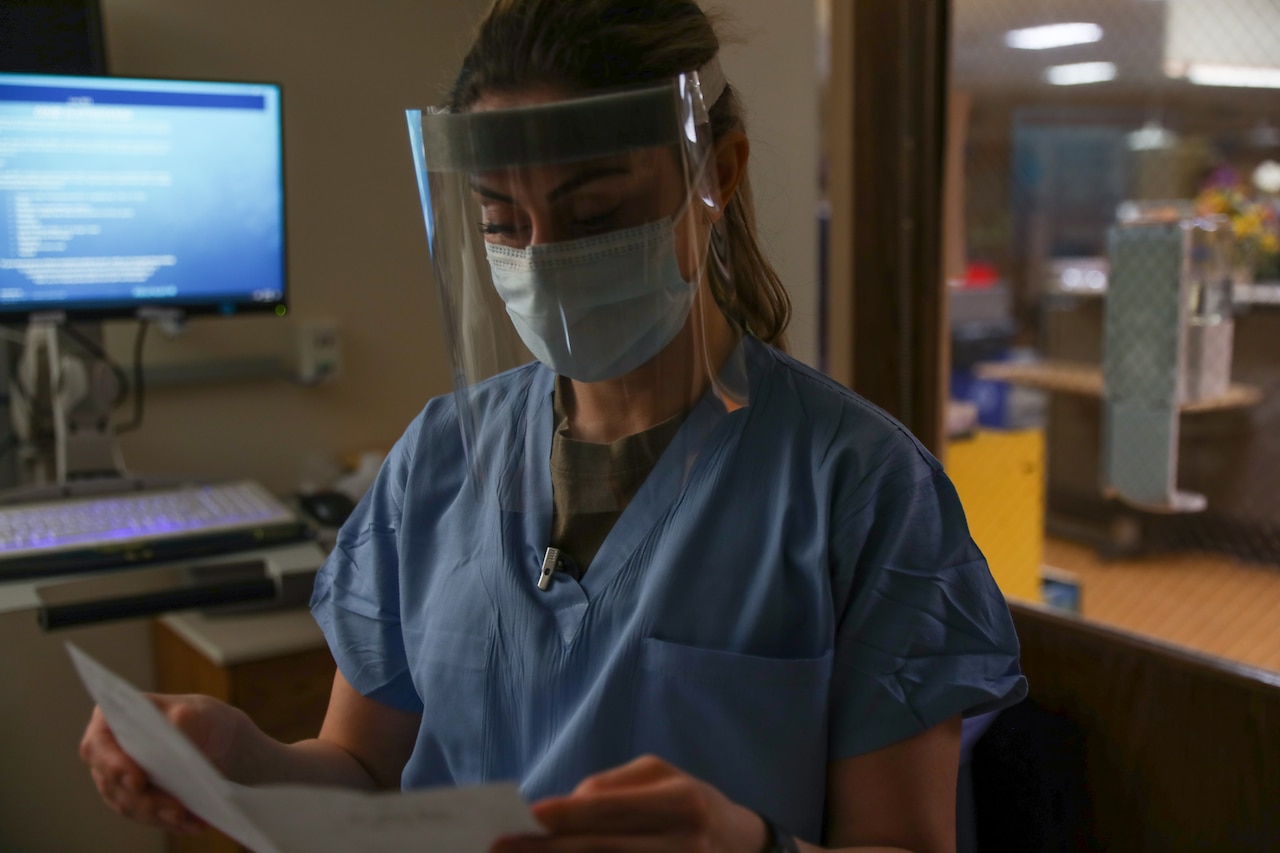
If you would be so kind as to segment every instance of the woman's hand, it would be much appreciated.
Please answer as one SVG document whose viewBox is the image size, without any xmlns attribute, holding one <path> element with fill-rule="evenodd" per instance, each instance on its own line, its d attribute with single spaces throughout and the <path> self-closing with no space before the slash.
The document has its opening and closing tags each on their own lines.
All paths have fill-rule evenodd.
<svg viewBox="0 0 1280 853">
<path fill-rule="evenodd" d="M 124 752 L 110 730 L 100 708 L 95 708 L 80 744 L 80 758 L 87 764 L 101 797 L 113 809 L 124 816 L 174 832 L 193 834 L 204 830 L 207 825 L 174 797 L 151 783 L 145 771 Z M 225 775 L 232 776 L 232 758 L 237 757 L 246 734 L 258 730 L 243 712 L 211 697 L 198 695 L 152 695 L 148 697 L 173 724 Z"/>
<path fill-rule="evenodd" d="M 698 851 L 702 853 L 760 853 L 767 839 L 763 821 L 751 811 L 730 801 L 720 791 L 655 757 L 641 757 L 623 766 L 586 778 L 570 796 L 550 798 L 532 805 L 532 814 L 548 831 L 545 837 L 520 836 L 500 839 L 490 853 L 596 853 L 656 851 Z"/>
</svg>

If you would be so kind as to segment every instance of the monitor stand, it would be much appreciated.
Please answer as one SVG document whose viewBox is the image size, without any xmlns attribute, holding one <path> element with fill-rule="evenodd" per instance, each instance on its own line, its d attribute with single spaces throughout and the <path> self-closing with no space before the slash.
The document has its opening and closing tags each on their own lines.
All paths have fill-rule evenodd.
<svg viewBox="0 0 1280 853">
<path fill-rule="evenodd" d="M 191 481 L 187 478 L 167 476 L 141 476 L 127 471 L 116 434 L 113 411 L 121 387 L 112 369 L 99 359 L 87 363 L 61 351 L 60 330 L 66 319 L 60 314 L 33 317 L 28 326 L 9 392 L 12 424 L 16 436 L 17 486 L 0 492 L 0 504 L 115 493 L 176 485 Z M 48 411 L 51 431 L 41 420 Z"/>
</svg>

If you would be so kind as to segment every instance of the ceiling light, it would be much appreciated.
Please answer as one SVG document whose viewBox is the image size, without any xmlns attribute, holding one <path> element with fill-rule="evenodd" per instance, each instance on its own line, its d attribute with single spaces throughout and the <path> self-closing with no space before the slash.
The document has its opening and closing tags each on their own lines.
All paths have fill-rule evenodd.
<svg viewBox="0 0 1280 853">
<path fill-rule="evenodd" d="M 1184 76 L 1193 84 L 1211 86 L 1253 88 L 1280 88 L 1280 67 L 1219 65 L 1200 63 L 1190 63 L 1182 67 L 1175 66 L 1166 70 L 1172 76 Z"/>
<path fill-rule="evenodd" d="M 1280 194 L 1280 163 L 1269 160 L 1259 165 L 1252 176 L 1254 185 L 1263 192 L 1272 195 Z"/>
<path fill-rule="evenodd" d="M 1046 80 L 1053 85 L 1078 85 L 1111 81 L 1117 77 L 1117 69 L 1114 63 L 1108 62 L 1089 62 L 1055 66 L 1048 68 L 1045 73 Z"/>
<path fill-rule="evenodd" d="M 1178 135 L 1156 121 L 1148 121 L 1142 128 L 1127 135 L 1127 143 L 1130 150 L 1135 151 L 1152 151 L 1172 148 L 1178 142 Z"/>
<path fill-rule="evenodd" d="M 1005 37 L 1006 44 L 1010 47 L 1018 49 L 1038 50 L 1099 42 L 1103 36 L 1103 30 L 1099 25 L 1090 23 L 1064 23 L 1008 31 Z"/>
</svg>

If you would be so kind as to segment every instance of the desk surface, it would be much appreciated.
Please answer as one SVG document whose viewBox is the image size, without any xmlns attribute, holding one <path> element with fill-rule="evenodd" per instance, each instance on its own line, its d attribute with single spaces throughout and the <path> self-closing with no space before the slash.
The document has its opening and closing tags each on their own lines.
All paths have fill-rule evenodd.
<svg viewBox="0 0 1280 853">
<path fill-rule="evenodd" d="M 325 638 L 306 607 L 250 614 L 209 616 L 199 612 L 174 613 L 159 618 L 168 627 L 215 665 L 224 667 L 318 649 L 326 646 Z"/>
<path fill-rule="evenodd" d="M 1280 567 L 1254 565 L 1213 554 L 1179 554 L 1103 562 L 1091 548 L 1057 539 L 1045 541 L 1044 564 L 1079 574 L 1082 585 L 1083 614 L 1086 619 L 1236 662 L 1280 673 Z"/>
</svg>

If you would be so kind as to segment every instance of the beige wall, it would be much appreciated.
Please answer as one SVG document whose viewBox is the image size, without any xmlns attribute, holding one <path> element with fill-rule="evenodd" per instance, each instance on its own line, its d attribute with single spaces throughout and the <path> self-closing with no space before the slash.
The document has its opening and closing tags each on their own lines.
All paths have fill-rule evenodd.
<svg viewBox="0 0 1280 853">
<path fill-rule="evenodd" d="M 741 91 L 748 109 L 748 132 L 752 142 L 751 176 L 759 215 L 759 229 L 766 251 L 774 262 L 793 299 L 794 314 L 790 334 L 791 351 L 809 364 L 818 364 L 817 226 L 819 139 L 816 3 L 791 0 L 724 0 L 717 5 L 726 11 L 740 42 L 724 46 L 722 62 L 728 80 Z"/>
<path fill-rule="evenodd" d="M 291 352 L 295 318 L 335 318 L 341 322 L 344 376 L 330 386 L 311 388 L 269 380 L 150 389 L 143 428 L 122 440 L 127 462 L 136 470 L 223 478 L 251 476 L 280 491 L 295 488 L 311 456 L 323 457 L 368 447 L 387 448 L 428 398 L 449 388 L 422 219 L 408 146 L 404 109 L 436 103 L 454 75 L 484 0 L 380 0 L 370 3 L 299 0 L 103 0 L 110 62 L 113 74 L 278 81 L 283 87 L 289 269 L 291 292 L 290 320 L 263 317 L 193 320 L 184 336 L 170 341 L 153 329 L 147 347 L 150 362 L 206 362 Z M 118 323 L 108 330 L 114 352 L 127 354 L 133 324 Z"/>
<path fill-rule="evenodd" d="M 163 849 L 163 836 L 158 831 L 121 819 L 100 802 L 87 770 L 77 757 L 79 739 L 93 706 L 75 673 L 62 643 L 72 641 L 142 689 L 153 688 L 148 625 L 136 621 L 44 634 L 30 612 L 0 613 L 0 769 L 0 851 L 7 853 L 126 853 L 156 853 Z"/>
</svg>

